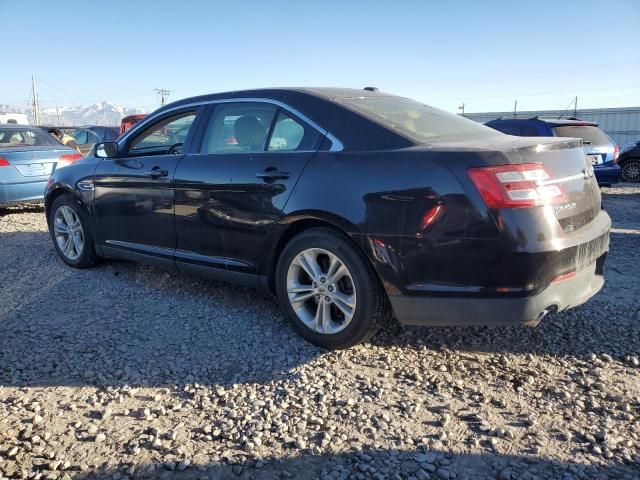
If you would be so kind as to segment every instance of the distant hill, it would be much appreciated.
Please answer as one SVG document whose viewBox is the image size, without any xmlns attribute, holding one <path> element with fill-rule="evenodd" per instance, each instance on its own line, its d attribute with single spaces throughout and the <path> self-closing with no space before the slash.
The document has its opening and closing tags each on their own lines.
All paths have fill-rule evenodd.
<svg viewBox="0 0 640 480">
<path fill-rule="evenodd" d="M 148 112 L 135 108 L 130 108 L 117 105 L 107 101 L 103 101 L 92 105 L 84 106 L 69 106 L 59 107 L 58 111 L 53 107 L 41 108 L 41 118 L 40 122 L 43 124 L 62 125 L 119 125 L 120 121 L 124 116 Z M 6 105 L 0 105 L 0 111 L 27 113 L 30 123 L 34 123 L 33 115 L 30 109 L 17 108 Z"/>
</svg>

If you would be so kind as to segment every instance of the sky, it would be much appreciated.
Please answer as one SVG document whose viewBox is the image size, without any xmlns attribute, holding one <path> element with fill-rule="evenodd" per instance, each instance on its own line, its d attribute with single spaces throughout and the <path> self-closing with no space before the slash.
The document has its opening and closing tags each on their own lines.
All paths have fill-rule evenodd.
<svg viewBox="0 0 640 480">
<path fill-rule="evenodd" d="M 4 41 L 0 82 L 0 103 L 25 107 L 31 98 L 31 76 L 35 74 L 42 107 L 85 105 L 105 101 L 151 111 L 159 106 L 156 88 L 170 89 L 169 101 L 205 93 L 274 86 L 304 86 L 377 87 L 382 91 L 410 97 L 455 113 L 464 102 L 466 112 L 511 111 L 517 99 L 518 110 L 563 109 L 578 96 L 578 108 L 640 106 L 640 0 L 435 1 L 292 1 L 107 0 L 93 1 L 0 0 L 0 36 Z"/>
</svg>

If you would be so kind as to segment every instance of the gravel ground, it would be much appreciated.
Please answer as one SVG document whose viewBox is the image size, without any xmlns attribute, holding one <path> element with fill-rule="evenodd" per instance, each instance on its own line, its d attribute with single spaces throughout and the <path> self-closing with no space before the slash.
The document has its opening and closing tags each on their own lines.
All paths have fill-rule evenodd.
<svg viewBox="0 0 640 480">
<path fill-rule="evenodd" d="M 41 206 L 0 211 L 0 475 L 9 478 L 85 479 L 102 478 L 255 479 L 301 478 L 340 479 L 529 479 L 640 478 L 640 184 L 604 188 L 604 201 L 614 221 L 606 288 L 585 306 L 546 319 L 538 328 L 402 328 L 392 324 L 368 343 L 342 352 L 325 352 L 302 341 L 285 322 L 274 302 L 254 291 L 123 262 L 107 262 L 92 270 L 74 271 L 58 260 L 49 239 Z"/>
</svg>

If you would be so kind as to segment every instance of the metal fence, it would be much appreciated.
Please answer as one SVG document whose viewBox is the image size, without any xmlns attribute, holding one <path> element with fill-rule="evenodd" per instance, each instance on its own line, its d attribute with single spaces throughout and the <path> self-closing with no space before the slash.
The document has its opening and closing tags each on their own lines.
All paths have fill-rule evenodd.
<svg viewBox="0 0 640 480">
<path fill-rule="evenodd" d="M 576 112 L 576 117 L 582 120 L 597 122 L 602 129 L 614 139 L 618 145 L 623 145 L 640 140 L 640 107 L 628 107 L 626 108 L 592 109 L 578 109 Z M 496 118 L 530 118 L 536 116 L 558 118 L 561 114 L 565 117 L 574 115 L 574 111 L 547 110 L 545 111 L 525 111 L 517 112 L 515 116 L 513 112 L 466 113 L 464 116 L 475 121 L 483 123 Z"/>
</svg>

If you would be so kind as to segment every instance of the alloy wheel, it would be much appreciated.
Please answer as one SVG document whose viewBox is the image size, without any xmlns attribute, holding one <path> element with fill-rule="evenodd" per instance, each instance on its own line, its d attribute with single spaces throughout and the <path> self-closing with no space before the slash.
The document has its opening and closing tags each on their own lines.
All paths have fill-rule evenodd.
<svg viewBox="0 0 640 480">
<path fill-rule="evenodd" d="M 622 175 L 624 179 L 630 182 L 640 182 L 640 162 L 632 161 L 625 164 L 622 169 Z"/>
<path fill-rule="evenodd" d="M 296 255 L 288 268 L 287 277 L 287 292 L 290 303 L 298 318 L 310 329 L 321 334 L 335 334 L 345 329 L 353 319 L 356 309 L 356 291 L 352 276 L 345 264 L 338 256 L 326 250 L 318 248 L 309 248 Z"/>
<path fill-rule="evenodd" d="M 68 206 L 62 205 L 55 212 L 53 223 L 54 234 L 58 246 L 63 255 L 69 260 L 77 260 L 82 254 L 84 246 L 84 233 L 80 219 L 74 210 Z"/>
</svg>

